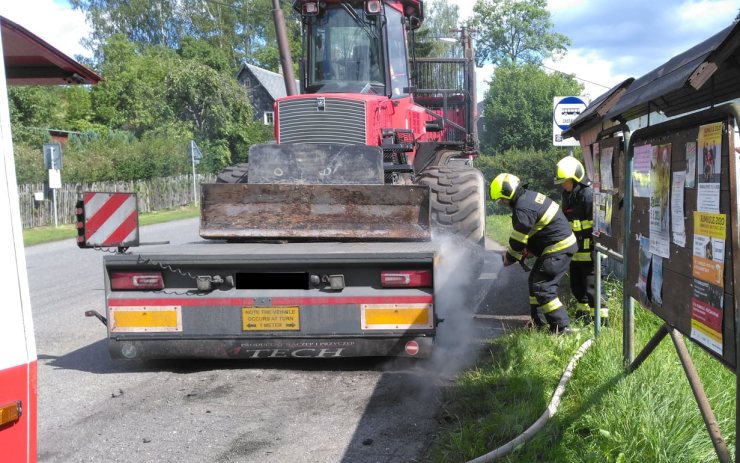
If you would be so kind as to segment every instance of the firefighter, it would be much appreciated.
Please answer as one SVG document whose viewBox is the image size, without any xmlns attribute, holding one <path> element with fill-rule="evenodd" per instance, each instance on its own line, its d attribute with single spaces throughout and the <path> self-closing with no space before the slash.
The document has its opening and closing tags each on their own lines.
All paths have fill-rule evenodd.
<svg viewBox="0 0 740 463">
<path fill-rule="evenodd" d="M 577 302 L 576 315 L 577 319 L 587 322 L 591 322 L 595 316 L 595 276 L 592 245 L 593 211 L 593 191 L 591 187 L 591 181 L 586 177 L 584 166 L 572 156 L 568 156 L 558 161 L 555 183 L 562 185 L 562 205 L 563 211 L 577 239 L 578 249 L 573 258 L 570 265 L 570 287 L 573 295 Z M 604 325 L 608 324 L 608 308 L 601 308 L 601 318 Z"/>
<path fill-rule="evenodd" d="M 529 295 L 532 320 L 536 326 L 548 326 L 552 333 L 565 333 L 570 331 L 568 315 L 558 296 L 558 287 L 563 276 L 568 269 L 571 259 L 577 248 L 576 239 L 558 204 L 540 193 L 528 190 L 518 177 L 507 173 L 501 173 L 490 184 L 490 196 L 492 200 L 508 206 L 512 209 L 512 230 L 507 251 L 503 256 L 503 266 L 512 265 L 523 258 L 525 253 L 533 255 L 537 258 L 529 275 Z"/>
</svg>

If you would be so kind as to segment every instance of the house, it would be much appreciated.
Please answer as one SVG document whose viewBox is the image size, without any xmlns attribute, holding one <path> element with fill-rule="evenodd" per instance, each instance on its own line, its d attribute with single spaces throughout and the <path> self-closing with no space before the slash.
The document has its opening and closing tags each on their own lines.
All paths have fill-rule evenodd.
<svg viewBox="0 0 740 463">
<path fill-rule="evenodd" d="M 265 125 L 274 125 L 274 104 L 277 98 L 286 96 L 286 91 L 283 75 L 249 64 L 244 64 L 236 76 L 239 83 L 248 89 L 249 98 L 253 108 L 255 120 L 262 120 Z M 300 84 L 296 80 L 296 88 L 300 88 Z"/>
</svg>

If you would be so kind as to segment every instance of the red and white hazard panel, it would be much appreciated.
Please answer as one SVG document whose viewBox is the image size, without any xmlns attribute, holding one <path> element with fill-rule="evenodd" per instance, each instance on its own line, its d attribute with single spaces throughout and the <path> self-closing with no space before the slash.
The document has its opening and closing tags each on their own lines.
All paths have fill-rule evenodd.
<svg viewBox="0 0 740 463">
<path fill-rule="evenodd" d="M 133 193 L 109 193 L 89 192 L 84 194 L 83 200 L 77 203 L 77 210 L 78 246 L 83 247 L 127 247 L 138 246 L 139 242 L 137 196 Z"/>
</svg>

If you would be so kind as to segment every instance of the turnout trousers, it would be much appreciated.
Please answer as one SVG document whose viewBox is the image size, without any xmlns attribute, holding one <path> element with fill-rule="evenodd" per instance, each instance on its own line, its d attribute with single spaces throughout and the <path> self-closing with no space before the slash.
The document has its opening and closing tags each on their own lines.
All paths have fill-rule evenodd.
<svg viewBox="0 0 740 463">
<path fill-rule="evenodd" d="M 531 315 L 535 326 L 548 326 L 550 330 L 554 332 L 561 331 L 570 325 L 568 315 L 558 296 L 558 290 L 561 279 L 568 270 L 573 254 L 569 253 L 557 253 L 553 254 L 546 254 L 537 258 L 529 276 L 529 288 Z"/>
<path fill-rule="evenodd" d="M 595 274 L 593 261 L 577 261 L 573 260 L 570 265 L 570 285 L 573 296 L 577 302 L 577 318 L 586 322 L 590 322 L 595 318 L 596 296 Z M 602 323 L 608 323 L 609 311 L 605 304 L 605 299 L 602 285 L 602 300 L 601 315 Z M 603 264 L 602 266 L 602 272 L 604 272 Z"/>
</svg>

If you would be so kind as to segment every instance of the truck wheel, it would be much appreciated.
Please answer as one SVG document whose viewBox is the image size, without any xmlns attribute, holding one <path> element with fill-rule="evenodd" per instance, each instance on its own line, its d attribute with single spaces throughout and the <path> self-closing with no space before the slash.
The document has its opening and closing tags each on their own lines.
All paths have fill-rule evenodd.
<svg viewBox="0 0 740 463">
<path fill-rule="evenodd" d="M 416 182 L 421 185 L 427 185 L 430 189 L 430 214 L 433 230 L 446 234 L 451 234 L 479 245 L 484 245 L 485 235 L 485 182 L 483 176 L 477 169 L 463 165 L 451 166 L 432 166 L 423 171 Z"/>
<path fill-rule="evenodd" d="M 248 163 L 239 163 L 232 166 L 227 167 L 220 172 L 217 177 L 216 183 L 227 183 L 231 184 L 240 183 L 247 183 L 248 175 Z"/>
</svg>

